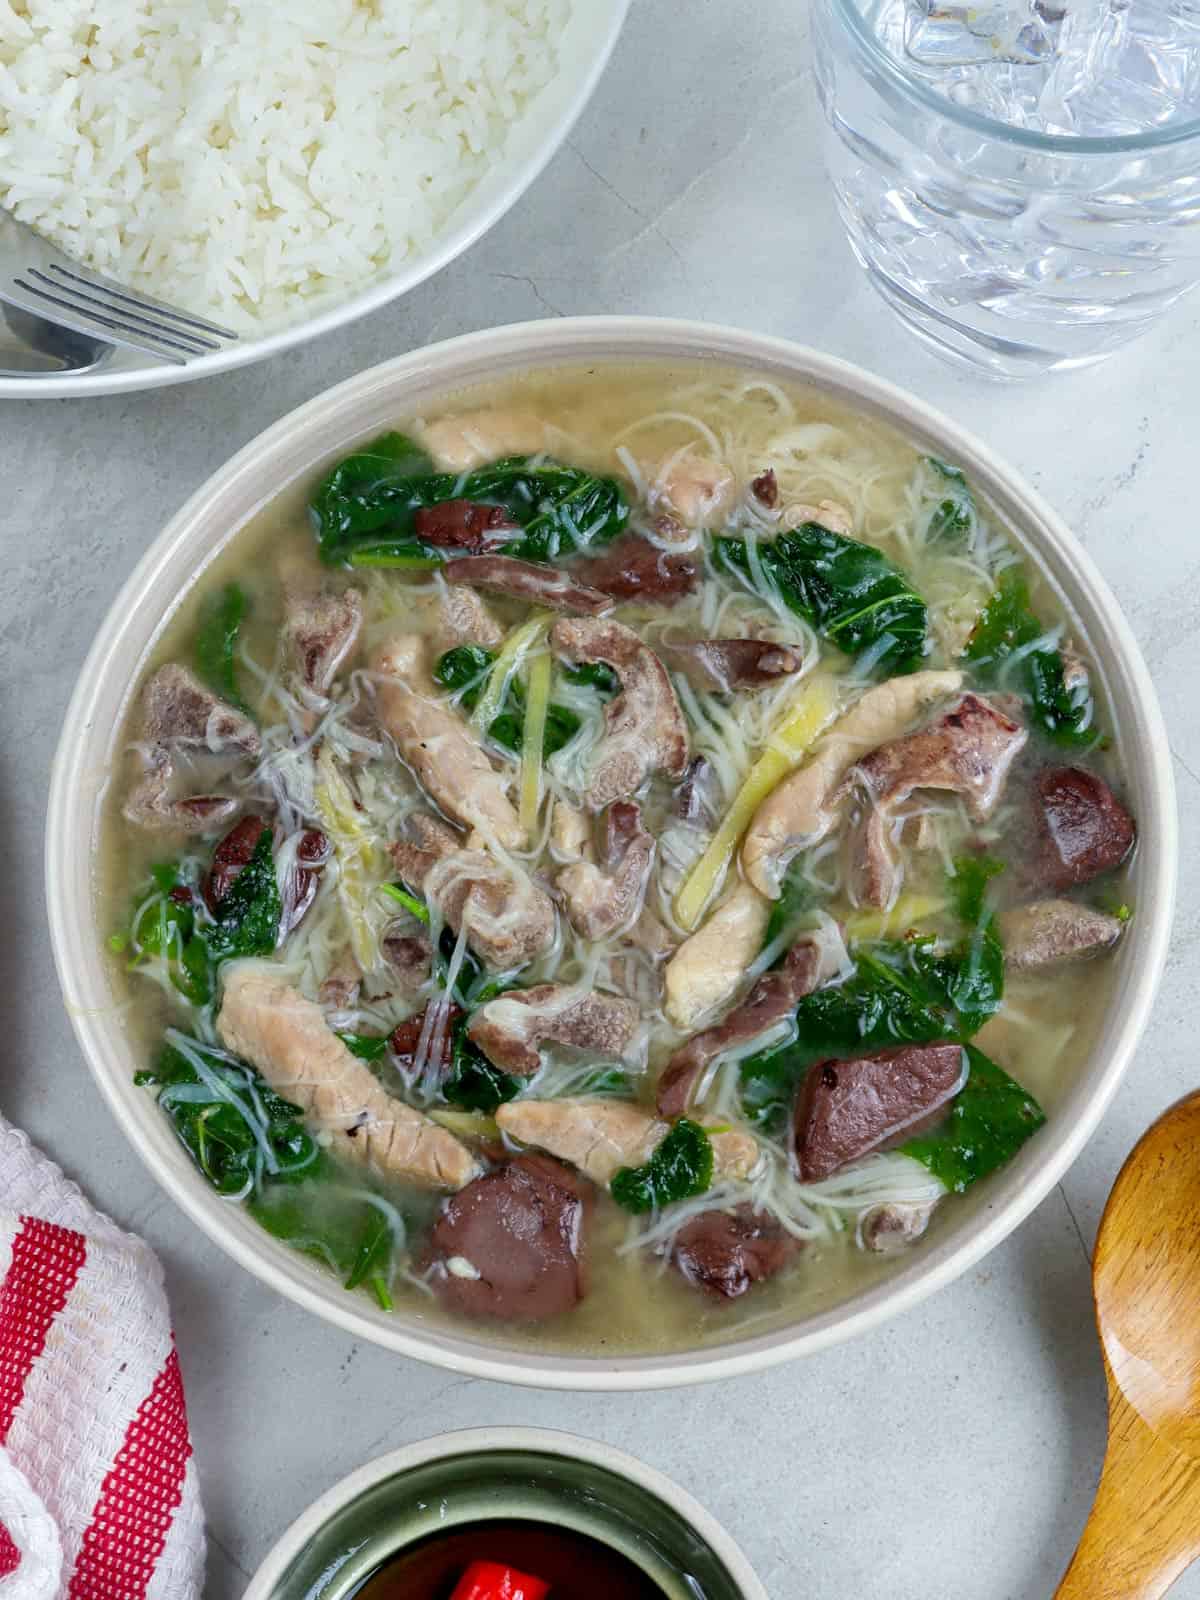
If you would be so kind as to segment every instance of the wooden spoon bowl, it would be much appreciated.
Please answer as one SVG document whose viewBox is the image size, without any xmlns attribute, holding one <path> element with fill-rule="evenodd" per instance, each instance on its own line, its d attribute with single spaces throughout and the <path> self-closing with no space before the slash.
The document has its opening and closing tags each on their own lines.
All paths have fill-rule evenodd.
<svg viewBox="0 0 1200 1600">
<path fill-rule="evenodd" d="M 1148 1600 L 1163 1595 L 1200 1552 L 1200 1092 L 1176 1103 L 1151 1126 L 1128 1158 L 1118 1176 L 1101 1221 L 1093 1261 L 1094 1296 L 1109 1395 L 1109 1439 L 1100 1485 L 1079 1546 L 1057 1593 L 1057 1600 Z"/>
</svg>

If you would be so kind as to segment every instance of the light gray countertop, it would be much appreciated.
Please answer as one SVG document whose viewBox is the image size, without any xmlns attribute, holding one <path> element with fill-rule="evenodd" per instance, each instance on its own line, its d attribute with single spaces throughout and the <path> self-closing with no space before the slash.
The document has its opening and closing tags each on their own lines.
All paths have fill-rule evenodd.
<svg viewBox="0 0 1200 1600">
<path fill-rule="evenodd" d="M 1200 1077 L 1188 1010 L 1197 931 L 1200 728 L 1193 699 L 1200 662 L 1200 548 L 1194 536 L 1200 304 L 1183 305 L 1161 331 L 1094 371 L 1012 391 L 948 370 L 917 347 L 869 291 L 849 255 L 819 163 L 805 8 L 794 0 L 760 0 L 750 9 L 712 0 L 639 0 L 592 107 L 541 181 L 480 246 L 397 306 L 262 367 L 154 393 L 86 402 L 0 403 L 0 683 L 4 866 L 0 876 L 0 991 L 6 998 L 2 1107 L 122 1225 L 143 1232 L 166 1266 L 212 1543 L 207 1595 L 231 1600 L 289 1519 L 338 1477 L 375 1454 L 444 1428 L 509 1422 L 571 1429 L 621 1444 L 677 1478 L 731 1527 L 777 1600 L 1036 1600 L 1052 1593 L 1091 1500 L 1104 1440 L 1104 1391 L 1089 1297 L 1089 1248 L 1118 1164 L 1149 1120 Z M 1065 1181 L 1013 1237 L 951 1288 L 857 1343 L 727 1386 L 638 1397 L 541 1394 L 454 1377 L 355 1343 L 261 1288 L 194 1229 L 155 1187 L 109 1117 L 80 1059 L 61 1004 L 45 929 L 41 869 L 48 770 L 66 701 L 92 635 L 135 560 L 184 498 L 235 449 L 296 405 L 387 355 L 492 323 L 587 311 L 684 314 L 794 337 L 870 367 L 958 417 L 1022 468 L 1066 516 L 1114 587 L 1143 645 L 1171 728 L 1185 845 L 1173 955 L 1152 1024 L 1113 1109 Z M 1200 1569 L 1173 1592 L 1200 1598 Z"/>
</svg>

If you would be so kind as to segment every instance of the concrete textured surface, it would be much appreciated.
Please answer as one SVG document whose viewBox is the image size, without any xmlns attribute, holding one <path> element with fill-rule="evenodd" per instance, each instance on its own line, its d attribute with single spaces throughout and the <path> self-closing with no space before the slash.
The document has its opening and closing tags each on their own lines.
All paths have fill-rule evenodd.
<svg viewBox="0 0 1200 1600">
<path fill-rule="evenodd" d="M 1041 1600 L 1053 1592 L 1091 1499 L 1104 1439 L 1103 1383 L 1089 1304 L 1089 1251 L 1103 1202 L 1122 1158 L 1147 1123 L 1200 1076 L 1187 1021 L 1199 934 L 1200 721 L 1190 698 L 1200 651 L 1200 548 L 1193 532 L 1200 302 L 1185 303 L 1155 335 L 1092 372 L 1011 391 L 945 368 L 915 345 L 868 290 L 846 247 L 820 166 L 805 7 L 790 0 L 761 0 L 749 10 L 710 0 L 639 0 L 592 107 L 532 193 L 472 252 L 400 304 L 266 366 L 129 399 L 0 405 L 0 695 L 4 870 L 0 874 L 0 993 L 6 998 L 0 1104 L 123 1225 L 142 1231 L 166 1263 L 212 1540 L 207 1595 L 232 1600 L 280 1530 L 312 1497 L 369 1456 L 443 1428 L 506 1422 L 569 1428 L 623 1445 L 676 1477 L 731 1527 L 777 1600 Z M 63 710 L 92 634 L 133 562 L 184 498 L 234 450 L 301 401 L 388 355 L 491 323 L 593 311 L 685 314 L 791 336 L 866 365 L 957 416 L 1021 467 L 1069 519 L 1119 595 L 1145 650 L 1171 728 L 1185 845 L 1172 959 L 1153 1022 L 1115 1106 L 1063 1184 L 1004 1246 L 954 1286 L 865 1340 L 730 1386 L 638 1397 L 547 1395 L 455 1378 L 354 1343 L 259 1287 L 192 1228 L 156 1188 L 107 1115 L 79 1058 L 59 997 L 45 929 L 41 872 L 46 777 Z M 1200 1598 L 1200 1569 L 1173 1592 Z"/>
</svg>

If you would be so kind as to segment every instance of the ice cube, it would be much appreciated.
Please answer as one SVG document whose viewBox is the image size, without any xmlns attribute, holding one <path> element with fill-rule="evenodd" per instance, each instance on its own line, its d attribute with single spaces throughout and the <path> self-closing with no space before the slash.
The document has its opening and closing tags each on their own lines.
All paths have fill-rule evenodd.
<svg viewBox="0 0 1200 1600">
<path fill-rule="evenodd" d="M 904 49 L 911 60 L 924 68 L 946 68 L 995 62 L 1028 65 L 1044 61 L 1053 54 L 1064 0 L 1015 0 L 1008 4 L 970 5 L 957 0 L 908 0 Z"/>
<path fill-rule="evenodd" d="M 1086 136 L 1132 134 L 1200 115 L 1200 6 L 1193 0 L 1071 0 L 1059 33 L 1053 63 L 1039 100 L 1040 120 L 1048 131 Z"/>
</svg>

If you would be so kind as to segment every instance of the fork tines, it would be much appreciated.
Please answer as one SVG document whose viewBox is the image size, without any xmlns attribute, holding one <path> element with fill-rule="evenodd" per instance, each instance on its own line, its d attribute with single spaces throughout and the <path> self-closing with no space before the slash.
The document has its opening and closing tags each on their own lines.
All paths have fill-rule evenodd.
<svg viewBox="0 0 1200 1600">
<path fill-rule="evenodd" d="M 237 333 L 128 288 L 70 262 L 51 261 L 25 268 L 0 295 L 26 310 L 77 331 L 117 344 L 130 346 L 182 366 L 190 358 L 221 349 L 220 340 L 237 340 Z"/>
</svg>

